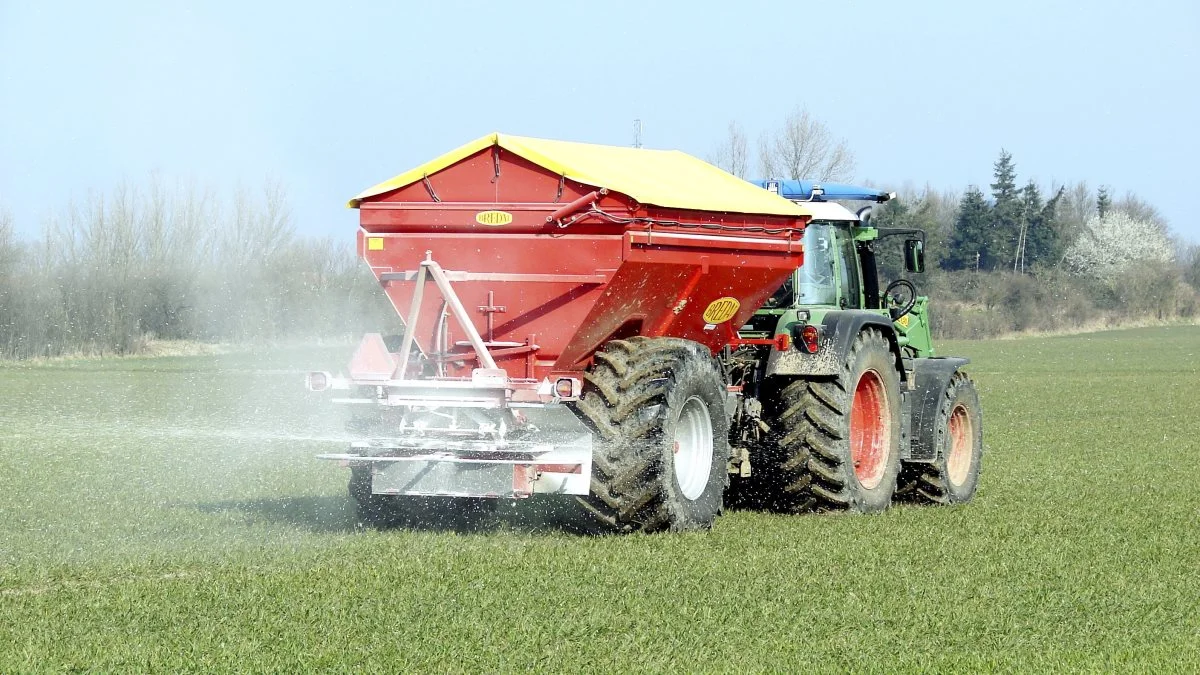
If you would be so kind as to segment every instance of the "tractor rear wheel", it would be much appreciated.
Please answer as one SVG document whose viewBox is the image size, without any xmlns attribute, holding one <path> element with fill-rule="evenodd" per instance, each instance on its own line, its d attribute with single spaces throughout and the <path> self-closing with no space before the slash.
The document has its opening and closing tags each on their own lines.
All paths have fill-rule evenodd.
<svg viewBox="0 0 1200 675">
<path fill-rule="evenodd" d="M 907 463 L 901 475 L 899 497 L 920 503 L 946 505 L 966 503 L 972 499 L 978 487 L 983 449 L 982 442 L 982 417 L 979 396 L 972 380 L 964 372 L 956 372 L 952 377 L 943 396 L 937 419 L 938 442 L 938 459 L 932 463 Z"/>
<path fill-rule="evenodd" d="M 585 376 L 584 396 L 572 406 L 577 414 L 595 433 L 590 494 L 577 498 L 584 511 L 602 532 L 619 532 L 709 529 L 723 507 L 723 494 L 728 482 L 728 422 L 725 412 L 726 387 L 719 366 L 706 347 L 683 339 L 634 337 L 627 340 L 612 340 L 594 357 L 594 366 Z"/>
<path fill-rule="evenodd" d="M 826 379 L 796 379 L 783 386 L 768 402 L 768 424 L 773 430 L 767 461 L 762 472 L 767 501 L 773 510 L 785 512 L 822 511 L 878 512 L 887 509 L 895 489 L 899 466 L 899 378 L 888 342 L 880 331 L 867 328 L 857 336 L 839 376 Z"/>
</svg>

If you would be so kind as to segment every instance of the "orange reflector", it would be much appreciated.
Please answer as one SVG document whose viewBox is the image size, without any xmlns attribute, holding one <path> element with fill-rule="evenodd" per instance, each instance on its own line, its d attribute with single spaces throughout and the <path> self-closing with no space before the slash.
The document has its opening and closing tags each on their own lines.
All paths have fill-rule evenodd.
<svg viewBox="0 0 1200 675">
<path fill-rule="evenodd" d="M 787 351 L 791 345 L 791 339 L 789 335 L 785 333 L 782 333 L 775 336 L 774 347 L 776 351 Z"/>
</svg>

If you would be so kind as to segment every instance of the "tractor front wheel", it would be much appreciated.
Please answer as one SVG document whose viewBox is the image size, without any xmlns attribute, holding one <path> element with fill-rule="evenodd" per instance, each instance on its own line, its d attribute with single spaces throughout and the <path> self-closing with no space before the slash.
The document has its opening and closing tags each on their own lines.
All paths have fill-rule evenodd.
<svg viewBox="0 0 1200 675">
<path fill-rule="evenodd" d="M 938 459 L 932 463 L 916 463 L 906 464 L 900 480 L 900 497 L 920 503 L 945 505 L 966 503 L 972 499 L 978 487 L 983 450 L 982 437 L 982 417 L 979 396 L 972 380 L 964 372 L 956 372 L 952 377 L 943 396 L 937 419 Z"/>
<path fill-rule="evenodd" d="M 888 342 L 880 331 L 868 328 L 858 335 L 844 363 L 841 375 L 826 379 L 797 379 L 787 383 L 768 401 L 768 423 L 773 431 L 764 473 L 764 497 L 774 510 L 785 512 L 821 511 L 880 512 L 888 507 L 895 489 L 899 466 L 899 378 Z"/>
<path fill-rule="evenodd" d="M 719 366 L 704 346 L 683 339 L 636 337 L 611 341 L 595 355 L 593 368 L 586 375 L 583 397 L 574 406 L 577 415 L 595 432 L 590 493 L 578 499 L 593 525 L 586 529 L 614 532 L 709 529 L 723 507 L 723 494 L 728 482 L 728 422 L 725 412 L 726 387 Z"/>
</svg>

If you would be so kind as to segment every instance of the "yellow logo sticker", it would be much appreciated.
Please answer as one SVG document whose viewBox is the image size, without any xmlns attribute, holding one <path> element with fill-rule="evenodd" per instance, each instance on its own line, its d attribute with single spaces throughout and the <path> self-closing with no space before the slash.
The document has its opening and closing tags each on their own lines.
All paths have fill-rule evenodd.
<svg viewBox="0 0 1200 675">
<path fill-rule="evenodd" d="M 478 223 L 491 226 L 497 226 L 510 224 L 513 220 L 512 214 L 507 212 L 495 210 L 490 210 L 477 213 L 475 218 Z"/>
<path fill-rule="evenodd" d="M 728 321 L 734 317 L 740 307 L 740 303 L 736 298 L 730 297 L 722 297 L 710 303 L 703 314 L 703 318 L 706 323 L 713 324 L 719 324 Z"/>
<path fill-rule="evenodd" d="M 384 239 L 381 237 L 368 237 L 367 242 L 367 249 L 370 251 L 380 251 L 384 250 Z"/>
<path fill-rule="evenodd" d="M 906 330 L 909 327 L 910 321 L 910 315 L 907 314 L 897 319 L 895 323 Z"/>
</svg>

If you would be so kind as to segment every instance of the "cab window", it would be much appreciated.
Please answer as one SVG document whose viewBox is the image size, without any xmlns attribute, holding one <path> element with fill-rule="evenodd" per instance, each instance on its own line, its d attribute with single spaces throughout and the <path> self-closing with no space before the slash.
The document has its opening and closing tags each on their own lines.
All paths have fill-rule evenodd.
<svg viewBox="0 0 1200 675">
<path fill-rule="evenodd" d="M 840 279 L 838 299 L 839 306 L 843 308 L 861 308 L 861 288 L 855 244 L 849 228 L 844 228 L 837 232 L 839 254 L 836 261 Z"/>
<path fill-rule="evenodd" d="M 836 305 L 838 300 L 837 273 L 835 268 L 836 250 L 835 227 L 827 223 L 814 222 L 805 227 L 803 239 L 804 251 L 804 260 L 797 274 L 796 294 L 798 305 Z"/>
</svg>

